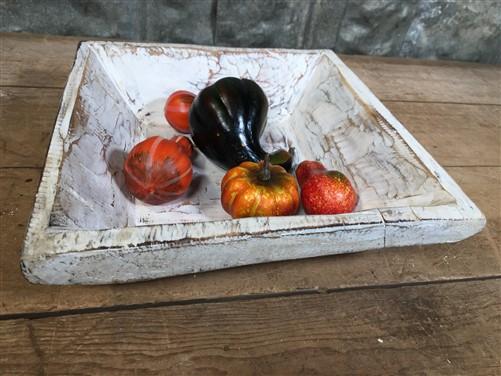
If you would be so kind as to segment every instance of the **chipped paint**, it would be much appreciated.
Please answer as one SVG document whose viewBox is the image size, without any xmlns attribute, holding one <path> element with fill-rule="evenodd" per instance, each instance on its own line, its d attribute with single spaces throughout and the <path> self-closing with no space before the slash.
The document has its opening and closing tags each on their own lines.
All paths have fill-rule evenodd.
<svg viewBox="0 0 501 376">
<path fill-rule="evenodd" d="M 353 73 L 331 51 L 267 50 L 131 43 L 86 42 L 81 45 L 66 87 L 24 246 L 22 264 L 23 273 L 31 282 L 60 284 L 81 283 L 91 284 L 128 282 L 257 263 L 359 251 L 394 246 L 459 241 L 483 229 L 485 218 L 451 178 Z M 154 135 L 170 137 L 176 133 L 163 120 L 163 102 L 173 90 L 183 89 L 195 92 L 220 78 L 230 75 L 251 78 L 262 86 L 270 101 L 269 120 L 261 141 L 266 150 L 295 147 L 295 164 L 304 159 L 318 160 L 347 174 L 356 185 L 360 199 L 355 213 L 331 216 L 308 216 L 232 219 L 221 209 L 219 201 L 219 182 L 224 172 L 198 153 L 194 161 L 194 184 L 187 195 L 161 206 L 150 206 L 134 200 L 124 188 L 121 168 L 125 154 L 141 139 Z"/>
</svg>

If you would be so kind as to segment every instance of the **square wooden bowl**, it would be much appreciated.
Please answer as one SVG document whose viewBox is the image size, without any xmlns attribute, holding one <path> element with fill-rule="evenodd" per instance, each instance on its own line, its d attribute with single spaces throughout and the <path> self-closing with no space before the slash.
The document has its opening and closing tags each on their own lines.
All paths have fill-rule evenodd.
<svg viewBox="0 0 501 376">
<path fill-rule="evenodd" d="M 280 260 L 294 259 L 388 247 L 459 241 L 480 231 L 485 224 L 485 217 L 445 171 L 343 62 L 330 50 L 245 49 L 161 44 L 86 42 L 80 44 L 74 66 L 68 80 L 55 126 L 42 178 L 25 240 L 21 264 L 25 275 L 31 282 L 53 284 L 91 284 L 122 283 Z M 226 75 L 253 79 L 263 88 L 270 102 L 268 123 L 261 140 L 266 150 L 292 146 L 296 149 L 295 164 L 305 159 L 322 161 L 327 168 L 340 170 L 353 181 L 360 197 L 355 213 L 341 215 L 266 217 L 233 220 L 221 209 L 219 184 L 224 172 L 198 152 L 194 162 L 194 181 L 187 194 L 164 205 L 150 206 L 133 199 L 125 189 L 122 172 L 124 158 L 134 144 L 151 135 L 171 136 L 176 133 L 163 118 L 163 105 L 171 92 L 181 89 L 196 92 Z"/>
</svg>

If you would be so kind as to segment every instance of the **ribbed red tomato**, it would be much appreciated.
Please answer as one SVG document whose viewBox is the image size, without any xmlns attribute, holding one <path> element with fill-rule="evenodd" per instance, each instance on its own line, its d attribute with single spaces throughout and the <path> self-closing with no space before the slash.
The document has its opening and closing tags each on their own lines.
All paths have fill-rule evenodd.
<svg viewBox="0 0 501 376">
<path fill-rule="evenodd" d="M 135 145 L 126 158 L 124 165 L 125 182 L 129 192 L 137 198 L 147 203 L 155 205 L 166 202 L 186 192 L 192 180 L 192 166 L 190 158 L 186 155 L 185 151 L 174 141 L 155 136 L 147 139 Z"/>
<path fill-rule="evenodd" d="M 175 136 L 170 139 L 173 141 L 184 151 L 189 158 L 191 158 L 193 153 L 193 145 L 189 138 L 185 136 Z"/>
<path fill-rule="evenodd" d="M 189 112 L 193 101 L 196 95 L 188 91 L 180 90 L 176 91 L 169 96 L 165 104 L 164 109 L 164 114 L 167 121 L 173 128 L 182 133 L 190 133 L 189 116 Z"/>
</svg>

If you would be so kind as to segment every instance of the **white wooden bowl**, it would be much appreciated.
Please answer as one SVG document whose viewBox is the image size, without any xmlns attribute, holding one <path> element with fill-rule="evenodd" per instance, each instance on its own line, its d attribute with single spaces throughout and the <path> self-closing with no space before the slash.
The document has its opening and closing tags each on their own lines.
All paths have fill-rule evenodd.
<svg viewBox="0 0 501 376">
<path fill-rule="evenodd" d="M 96 284 L 129 282 L 265 262 L 360 251 L 378 248 L 459 241 L 480 231 L 485 224 L 485 217 L 444 170 L 341 60 L 330 50 L 303 51 L 299 50 L 245 49 L 157 44 L 86 42 L 81 44 L 65 89 L 25 241 L 21 263 L 24 274 L 31 282 L 53 284 Z M 305 159 L 322 161 L 327 167 L 339 170 L 348 175 L 357 188 L 360 198 L 355 213 L 342 215 L 267 217 L 233 220 L 221 209 L 219 184 L 224 172 L 199 153 L 194 161 L 195 172 L 193 185 L 186 195 L 162 206 L 150 206 L 133 199 L 124 188 L 122 169 L 124 157 L 134 144 L 151 135 L 171 136 L 176 133 L 163 118 L 163 106 L 169 94 L 180 89 L 195 92 L 225 76 L 245 77 L 257 81 L 268 96 L 270 104 L 268 124 L 261 140 L 266 150 L 292 146 L 296 149 L 295 164 Z"/>
</svg>

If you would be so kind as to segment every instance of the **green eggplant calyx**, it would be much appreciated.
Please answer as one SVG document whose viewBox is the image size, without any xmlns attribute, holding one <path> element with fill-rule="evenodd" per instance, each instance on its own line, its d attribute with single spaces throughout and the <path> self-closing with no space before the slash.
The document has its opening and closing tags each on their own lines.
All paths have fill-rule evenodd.
<svg viewBox="0 0 501 376">
<path fill-rule="evenodd" d="M 264 163 L 263 161 L 261 169 L 259 172 L 258 179 L 264 182 L 271 180 L 270 164 L 270 155 L 266 154 L 264 158 Z"/>
<path fill-rule="evenodd" d="M 292 162 L 295 150 L 292 146 L 289 150 L 290 151 L 283 150 L 285 149 L 280 149 L 270 154 L 270 163 L 274 165 L 279 165 L 281 166 L 288 171 L 290 171 L 292 166 Z"/>
</svg>

